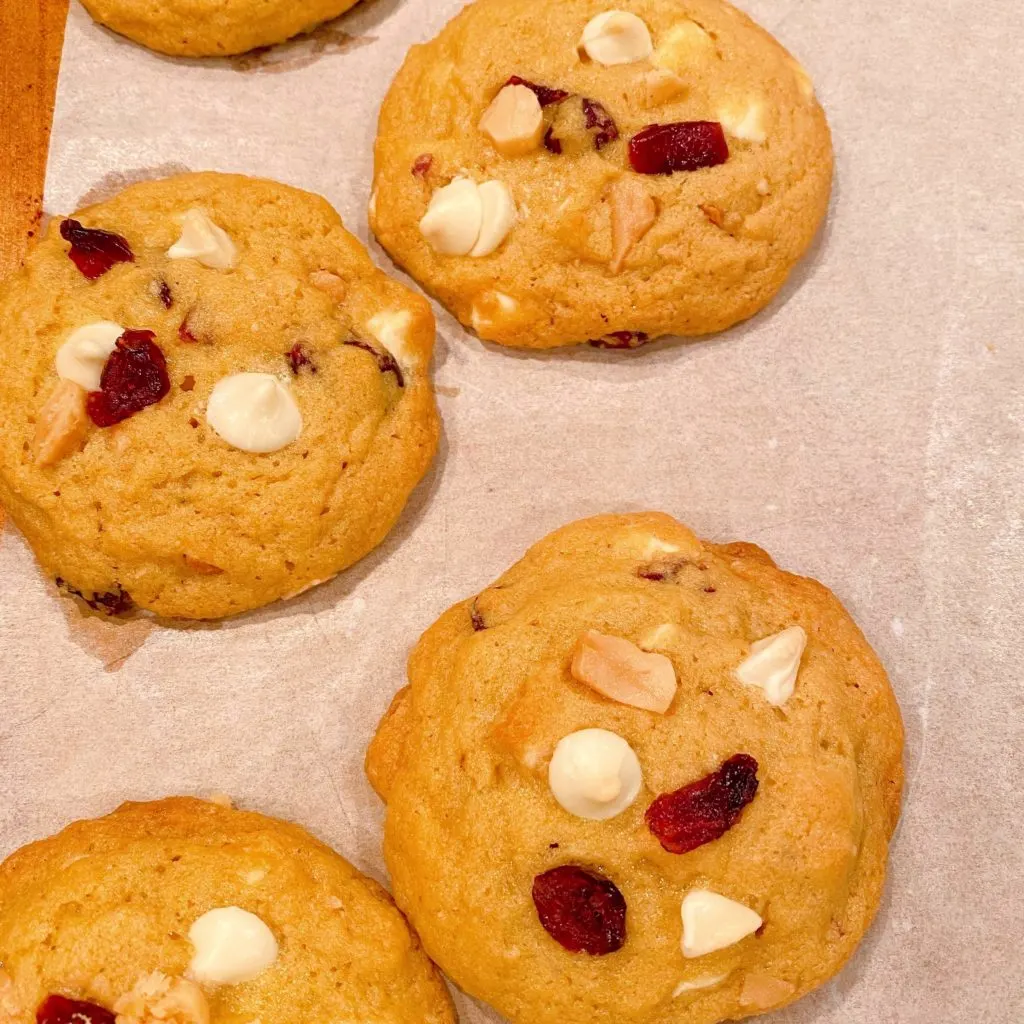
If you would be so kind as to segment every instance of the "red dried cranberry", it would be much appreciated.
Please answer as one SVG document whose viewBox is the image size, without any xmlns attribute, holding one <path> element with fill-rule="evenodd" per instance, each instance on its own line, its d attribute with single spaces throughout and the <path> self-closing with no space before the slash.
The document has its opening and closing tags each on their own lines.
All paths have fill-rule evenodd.
<svg viewBox="0 0 1024 1024">
<path fill-rule="evenodd" d="M 196 343 L 198 340 L 189 327 L 187 319 L 181 322 L 178 328 L 179 339 L 185 343 Z"/>
<path fill-rule="evenodd" d="M 165 309 L 170 309 L 173 304 L 173 299 L 171 290 L 167 282 L 160 280 L 159 287 L 158 296 Z"/>
<path fill-rule="evenodd" d="M 420 177 L 425 177 L 429 172 L 433 163 L 433 158 L 432 154 L 421 154 L 414 162 L 412 168 L 413 175 Z"/>
<path fill-rule="evenodd" d="M 650 339 L 646 332 L 618 331 L 588 342 L 591 346 L 604 349 L 636 349 L 648 343 Z"/>
<path fill-rule="evenodd" d="M 541 107 L 560 103 L 569 97 L 570 92 L 541 85 L 514 75 L 508 79 L 506 85 L 521 85 L 531 90 L 536 95 Z"/>
<path fill-rule="evenodd" d="M 476 602 L 475 600 L 471 607 L 471 622 L 475 632 L 483 631 L 487 628 L 485 619 L 478 609 Z"/>
<path fill-rule="evenodd" d="M 117 263 L 134 261 L 134 255 L 127 241 L 119 235 L 99 229 L 86 228 L 73 218 L 62 221 L 60 228 L 61 237 L 72 244 L 68 255 L 83 275 L 90 280 L 98 278 Z"/>
<path fill-rule="evenodd" d="M 168 393 L 170 386 L 165 357 L 153 340 L 153 332 L 145 330 L 126 330 L 117 342 L 103 369 L 99 391 L 87 395 L 86 408 L 91 419 L 98 427 L 109 427 L 158 402 Z"/>
<path fill-rule="evenodd" d="M 563 151 L 562 141 L 554 137 L 554 131 L 553 127 L 548 127 L 543 140 L 543 145 L 547 150 L 556 155 L 561 155 Z"/>
<path fill-rule="evenodd" d="M 724 163 L 729 158 L 729 150 L 721 124 L 717 122 L 695 121 L 651 125 L 634 136 L 629 142 L 629 160 L 634 170 L 643 174 L 670 174 L 677 171 L 691 171 Z"/>
<path fill-rule="evenodd" d="M 619 132 L 615 122 L 603 105 L 596 101 L 586 98 L 582 98 L 582 107 L 585 119 L 585 126 L 587 130 L 597 130 L 592 137 L 595 149 L 599 151 L 605 146 L 619 138 Z"/>
<path fill-rule="evenodd" d="M 36 1015 L 37 1024 L 114 1024 L 116 1018 L 114 1013 L 98 1005 L 84 1001 L 71 999 L 58 995 L 49 995 L 38 1008 Z"/>
<path fill-rule="evenodd" d="M 619 950 L 626 940 L 626 903 L 620 891 L 611 881 L 571 865 L 565 865 L 540 874 L 534 879 L 532 895 L 541 924 L 558 943 L 571 952 L 584 952 L 594 955 L 605 955 Z"/>
<path fill-rule="evenodd" d="M 721 837 L 737 822 L 743 810 L 754 798 L 758 790 L 757 761 L 749 755 L 737 754 L 724 762 L 717 771 L 674 792 L 660 795 L 649 807 L 645 816 L 648 826 L 666 851 L 676 854 L 684 854 Z"/>
<path fill-rule="evenodd" d="M 303 367 L 307 367 L 311 374 L 317 374 L 318 368 L 305 351 L 301 344 L 297 342 L 286 355 L 290 367 L 293 374 L 298 376 Z"/>
<path fill-rule="evenodd" d="M 359 348 L 373 355 L 376 360 L 381 373 L 394 373 L 399 388 L 404 388 L 404 377 L 400 367 L 390 352 L 378 350 L 370 344 L 360 339 L 349 339 L 343 344 Z"/>
</svg>

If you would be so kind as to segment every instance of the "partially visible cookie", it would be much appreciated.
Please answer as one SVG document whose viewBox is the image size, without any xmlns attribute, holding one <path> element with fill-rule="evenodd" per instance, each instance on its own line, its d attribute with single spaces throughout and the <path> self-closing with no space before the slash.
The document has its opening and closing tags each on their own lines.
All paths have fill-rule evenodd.
<svg viewBox="0 0 1024 1024">
<path fill-rule="evenodd" d="M 324 199 L 275 182 L 206 172 L 134 185 L 109 201 L 54 220 L 19 272 L 0 288 L 0 423 L 0 498 L 51 578 L 101 611 L 120 612 L 134 606 L 170 617 L 211 618 L 234 614 L 302 591 L 347 567 L 381 543 L 431 461 L 440 431 L 429 370 L 434 338 L 434 319 L 427 301 L 383 274 Z"/>
<path fill-rule="evenodd" d="M 124 1024 L 292 1024 L 296 1021 L 373 1021 L 377 1024 L 454 1024 L 455 1016 L 445 985 L 384 890 L 297 825 L 195 799 L 175 798 L 151 803 L 129 803 L 102 819 L 76 822 L 57 835 L 19 850 L 0 866 L 0 1020 L 7 1024 L 108 1024 Z"/>
<path fill-rule="evenodd" d="M 511 346 L 544 348 L 590 341 L 603 347 L 632 348 L 662 334 L 699 335 L 721 330 L 754 314 L 771 300 L 808 247 L 825 214 L 833 175 L 830 132 L 806 72 L 771 36 L 725 0 L 572 0 L 539 6 L 534 0 L 475 0 L 430 43 L 412 48 L 381 109 L 370 218 L 375 234 L 394 259 L 482 338 Z"/>
<path fill-rule="evenodd" d="M 359 0 L 158 0 L 83 0 L 84 6 L 97 22 L 153 50 L 171 55 L 197 57 L 233 55 L 282 42 L 341 14 L 355 5 Z"/>
<path fill-rule="evenodd" d="M 397 695 L 367 754 L 367 774 L 388 805 L 384 849 L 396 897 L 436 962 L 455 982 L 517 1024 L 717 1024 L 787 1005 L 835 975 L 856 948 L 880 905 L 889 842 L 900 810 L 903 726 L 886 674 L 861 633 L 833 595 L 817 582 L 784 572 L 752 544 L 706 544 L 666 514 L 599 516 L 569 525 L 536 544 L 519 563 L 476 597 L 454 606 L 422 637 L 409 662 L 409 686 Z"/>
</svg>

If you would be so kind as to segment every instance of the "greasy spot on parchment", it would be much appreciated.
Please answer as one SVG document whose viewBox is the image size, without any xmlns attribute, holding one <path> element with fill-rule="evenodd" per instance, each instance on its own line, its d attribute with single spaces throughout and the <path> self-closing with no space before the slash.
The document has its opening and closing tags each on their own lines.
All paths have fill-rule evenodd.
<svg viewBox="0 0 1024 1024">
<path fill-rule="evenodd" d="M 69 637 L 83 652 L 99 661 L 106 671 L 118 671 L 144 644 L 148 637 L 157 627 L 153 621 L 144 617 L 124 618 L 111 618 L 85 609 L 77 599 L 59 593 L 51 587 L 54 599 L 58 604 L 67 624 Z"/>
<path fill-rule="evenodd" d="M 278 73 L 296 70 L 309 66 L 322 57 L 348 52 L 376 42 L 377 37 L 369 35 L 353 35 L 339 28 L 336 23 L 330 22 L 278 46 L 260 48 L 228 59 L 235 69 L 247 73 Z"/>
<path fill-rule="evenodd" d="M 189 172 L 189 168 L 181 163 L 173 162 L 166 162 L 156 166 L 108 173 L 91 186 L 88 190 L 78 201 L 75 208 L 80 208 L 109 200 L 129 186 L 140 182 L 160 179 L 170 176 Z"/>
</svg>

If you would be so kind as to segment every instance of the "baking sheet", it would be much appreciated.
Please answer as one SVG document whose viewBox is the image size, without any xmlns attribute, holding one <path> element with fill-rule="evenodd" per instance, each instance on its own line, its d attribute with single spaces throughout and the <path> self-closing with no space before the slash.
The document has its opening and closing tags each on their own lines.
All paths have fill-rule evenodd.
<svg viewBox="0 0 1024 1024">
<path fill-rule="evenodd" d="M 298 599 L 223 624 L 173 628 L 86 618 L 42 579 L 20 537 L 8 527 L 0 546 L 0 856 L 79 817 L 103 814 L 124 799 L 225 790 L 244 805 L 300 821 L 369 873 L 384 877 L 379 848 L 381 808 L 361 773 L 363 754 L 377 719 L 404 678 L 404 659 L 418 635 L 446 606 L 483 587 L 544 533 L 571 519 L 600 511 L 657 508 L 674 513 L 708 538 L 755 540 L 786 567 L 822 578 L 843 598 L 888 666 L 908 729 L 906 811 L 893 847 L 891 880 L 879 920 L 855 959 L 836 981 L 772 1020 L 824 1024 L 1010 1024 L 1024 1019 L 1024 798 L 1018 766 L 1024 743 L 1024 687 L 1021 679 L 1024 465 L 1024 208 L 1019 185 L 1024 153 L 1020 7 L 1000 0 L 920 0 L 899 6 L 875 0 L 746 0 L 746 8 L 808 65 L 829 115 L 837 145 L 837 180 L 830 220 L 809 258 L 768 312 L 721 337 L 624 354 L 589 350 L 530 356 L 483 346 L 440 311 L 436 376 L 446 435 L 438 462 L 385 546 L 341 578 Z M 430 38 L 462 4 L 461 0 L 368 0 L 312 39 L 234 61 L 174 60 L 151 54 L 95 26 L 74 2 L 68 21 L 46 190 L 47 210 L 62 213 L 154 170 L 214 168 L 270 176 L 326 195 L 364 241 L 376 109 L 409 43 Z M 463 1019 L 474 1024 L 498 1019 L 462 999 Z"/>
</svg>

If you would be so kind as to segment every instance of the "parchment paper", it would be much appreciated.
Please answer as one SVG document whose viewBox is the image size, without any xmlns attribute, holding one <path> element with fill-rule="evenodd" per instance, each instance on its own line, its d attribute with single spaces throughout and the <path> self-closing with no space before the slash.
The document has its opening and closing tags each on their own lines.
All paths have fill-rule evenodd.
<svg viewBox="0 0 1024 1024">
<path fill-rule="evenodd" d="M 831 219 L 809 258 L 768 312 L 721 337 L 620 355 L 587 350 L 533 357 L 481 345 L 441 312 L 436 376 L 446 431 L 442 455 L 385 546 L 339 579 L 295 601 L 218 625 L 171 629 L 140 622 L 118 625 L 83 616 L 42 579 L 20 537 L 8 527 L 0 554 L 0 854 L 127 799 L 226 790 L 245 806 L 298 820 L 378 878 L 381 810 L 360 769 L 378 715 L 403 682 L 405 656 L 420 633 L 451 603 L 483 587 L 544 533 L 573 518 L 608 510 L 664 509 L 710 538 L 755 540 L 787 567 L 822 579 L 846 602 L 889 668 L 908 728 L 908 788 L 883 910 L 857 957 L 837 980 L 774 1020 L 823 1024 L 1015 1024 L 1024 1019 L 1024 833 L 1021 543 L 1024 538 L 1024 361 L 1020 341 L 1024 253 L 1022 11 L 1004 0 L 746 0 L 746 7 L 808 65 L 831 120 L 839 159 Z M 63 213 L 153 169 L 210 168 L 266 175 L 325 194 L 363 239 L 377 107 L 410 42 L 428 40 L 462 5 L 461 0 L 369 0 L 309 41 L 233 62 L 171 61 L 95 27 L 73 2 L 65 44 L 46 192 L 48 211 Z M 465 1022 L 498 1019 L 462 1000 Z"/>
</svg>

